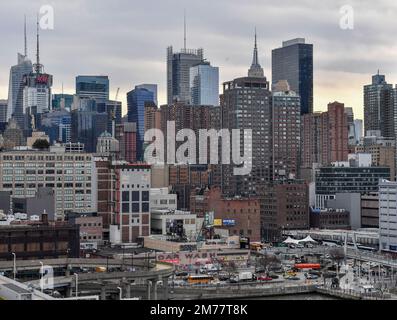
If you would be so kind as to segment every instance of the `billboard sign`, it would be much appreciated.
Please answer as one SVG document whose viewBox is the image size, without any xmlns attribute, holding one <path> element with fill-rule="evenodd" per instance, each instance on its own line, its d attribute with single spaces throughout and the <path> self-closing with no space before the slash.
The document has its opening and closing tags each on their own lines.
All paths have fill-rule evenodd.
<svg viewBox="0 0 397 320">
<path fill-rule="evenodd" d="M 223 222 L 223 226 L 234 226 L 236 225 L 236 221 L 233 219 L 224 219 Z"/>
<path fill-rule="evenodd" d="M 214 226 L 218 227 L 223 225 L 223 223 L 222 219 L 214 219 Z"/>
</svg>

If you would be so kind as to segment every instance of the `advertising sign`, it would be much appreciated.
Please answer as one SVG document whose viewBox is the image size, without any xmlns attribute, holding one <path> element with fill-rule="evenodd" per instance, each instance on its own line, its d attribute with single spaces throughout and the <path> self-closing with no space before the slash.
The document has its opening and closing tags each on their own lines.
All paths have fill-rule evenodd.
<svg viewBox="0 0 397 320">
<path fill-rule="evenodd" d="M 222 219 L 214 219 L 214 226 L 218 227 L 221 226 L 222 226 Z"/>
<path fill-rule="evenodd" d="M 223 222 L 223 226 L 234 226 L 236 225 L 236 221 L 232 219 L 224 219 Z"/>
</svg>

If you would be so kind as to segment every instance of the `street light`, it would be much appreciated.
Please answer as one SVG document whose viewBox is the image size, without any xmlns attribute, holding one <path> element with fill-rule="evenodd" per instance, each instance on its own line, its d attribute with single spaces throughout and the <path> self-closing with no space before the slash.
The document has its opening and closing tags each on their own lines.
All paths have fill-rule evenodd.
<svg viewBox="0 0 397 320">
<path fill-rule="evenodd" d="M 13 272 L 14 282 L 16 279 L 16 255 L 13 251 L 12 253 L 13 257 Z"/>
<path fill-rule="evenodd" d="M 74 273 L 75 278 L 76 276 L 75 284 L 76 282 L 76 286 L 75 291 L 76 289 L 75 295 L 77 299 L 78 295 L 78 274 L 76 273 Z"/>
<path fill-rule="evenodd" d="M 44 282 L 43 278 L 44 272 L 44 265 L 42 261 L 39 261 L 41 265 L 40 273 L 41 275 L 40 281 L 41 287 L 41 292 L 45 291 L 44 290 Z"/>
<path fill-rule="evenodd" d="M 119 291 L 119 300 L 123 300 L 122 297 L 122 288 L 121 287 L 117 287 L 117 288 Z"/>
</svg>

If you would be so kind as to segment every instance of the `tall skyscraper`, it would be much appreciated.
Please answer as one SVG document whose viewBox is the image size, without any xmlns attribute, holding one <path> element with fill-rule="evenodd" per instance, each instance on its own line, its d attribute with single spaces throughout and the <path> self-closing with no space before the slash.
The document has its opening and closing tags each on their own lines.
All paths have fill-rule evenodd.
<svg viewBox="0 0 397 320">
<path fill-rule="evenodd" d="M 280 180 L 294 179 L 298 176 L 298 172 L 300 159 L 300 146 L 301 140 L 300 136 L 301 132 L 300 98 L 296 93 L 290 90 L 288 82 L 284 81 L 280 81 L 273 87 L 272 104 L 273 112 L 272 116 L 273 144 L 273 180 Z"/>
<path fill-rule="evenodd" d="M 39 23 L 37 20 L 37 40 L 36 62 L 33 66 L 33 71 L 23 77 L 23 101 L 24 123 L 22 127 L 26 136 L 30 136 L 31 130 L 35 130 L 40 124 L 41 115 L 46 112 L 50 111 L 52 108 L 52 94 L 51 89 L 53 82 L 53 76 L 44 72 L 44 67 L 40 61 L 40 48 L 39 27 Z"/>
<path fill-rule="evenodd" d="M 27 57 L 22 55 L 18 53 L 18 64 L 11 67 L 10 73 L 9 84 L 8 106 L 7 115 L 7 122 L 12 116 L 17 120 L 20 127 L 24 125 L 24 121 L 23 114 L 24 114 L 23 103 L 24 76 L 32 73 L 33 69 L 32 62 Z"/>
<path fill-rule="evenodd" d="M 192 50 L 184 48 L 179 53 L 174 53 L 172 46 L 167 48 L 167 100 L 169 105 L 176 101 L 183 103 L 190 103 L 190 68 L 203 62 L 203 49 Z"/>
<path fill-rule="evenodd" d="M 395 114 L 394 110 L 393 85 L 386 82 L 384 75 L 380 75 L 378 71 L 378 74 L 372 77 L 372 84 L 364 86 L 364 119 L 365 133 L 370 130 L 380 130 L 383 137 L 395 137 L 395 120 L 394 118 Z"/>
<path fill-rule="evenodd" d="M 7 121 L 7 115 L 8 101 L 6 100 L 0 100 L 0 123 L 6 123 Z"/>
<path fill-rule="evenodd" d="M 348 157 L 348 133 L 347 116 L 345 112 L 344 103 L 334 102 L 329 104 L 328 105 L 328 128 L 327 133 L 329 137 L 329 149 L 327 150 L 328 156 L 328 163 L 340 161 L 347 161 Z"/>
<path fill-rule="evenodd" d="M 109 100 L 109 80 L 108 76 L 76 76 L 76 94 L 81 98 L 90 98 L 100 100 Z"/>
<path fill-rule="evenodd" d="M 71 141 L 75 143 L 79 142 L 84 144 L 86 152 L 92 153 L 96 151 L 97 141 L 98 138 L 103 132 L 108 131 L 109 125 L 109 114 L 106 112 L 98 112 L 96 104 L 97 100 L 91 99 L 81 99 L 79 102 L 79 107 L 71 111 Z"/>
<path fill-rule="evenodd" d="M 26 23 L 26 19 L 25 17 L 24 32 L 24 55 L 18 53 L 17 60 L 18 61 L 17 65 L 11 67 L 10 74 L 9 83 L 8 104 L 7 113 L 7 117 L 6 121 L 8 122 L 11 117 L 14 116 L 14 118 L 18 120 L 19 126 L 23 126 L 23 116 L 24 112 L 23 105 L 23 89 L 24 85 L 23 80 L 25 75 L 30 74 L 33 70 L 33 66 L 31 60 L 28 59 L 27 54 L 27 44 Z"/>
<path fill-rule="evenodd" d="M 301 168 L 311 168 L 315 162 L 322 165 L 329 165 L 333 162 L 344 161 L 348 161 L 348 135 L 347 116 L 344 110 L 344 104 L 336 102 L 328 104 L 328 112 L 307 114 L 302 117 L 302 154 Z"/>
<path fill-rule="evenodd" d="M 208 105 L 219 106 L 219 68 L 211 66 L 209 62 L 203 62 L 199 64 L 190 68 L 190 88 L 191 96 L 190 103 L 193 105 Z"/>
<path fill-rule="evenodd" d="M 229 165 L 222 165 L 222 185 L 223 193 L 232 196 L 238 195 L 241 196 L 260 195 L 263 191 L 263 186 L 271 181 L 273 176 L 272 167 L 272 117 L 271 94 L 269 87 L 269 83 L 265 77 L 259 77 L 263 72 L 257 60 L 257 48 L 255 45 L 254 54 L 254 68 L 250 69 L 249 73 L 251 76 L 236 79 L 223 84 L 223 93 L 221 96 L 221 117 L 222 121 L 221 128 L 232 130 L 235 129 L 241 129 L 240 144 L 241 148 L 245 148 L 246 153 L 250 151 L 244 143 L 244 129 L 252 129 L 252 170 L 249 175 L 241 176 L 237 176 L 233 174 L 233 166 Z"/>
<path fill-rule="evenodd" d="M 313 44 L 305 44 L 305 39 L 301 38 L 295 39 L 283 42 L 283 47 L 272 50 L 272 83 L 274 84 L 281 80 L 287 80 L 292 90 L 301 96 L 301 114 L 313 113 Z"/>
<path fill-rule="evenodd" d="M 154 97 L 153 100 L 156 106 L 158 106 L 158 88 L 157 84 L 140 84 L 142 85 L 137 85 L 136 88 L 142 89 L 146 89 L 151 92 L 152 92 Z"/>
<path fill-rule="evenodd" d="M 145 103 L 154 103 L 154 96 L 153 92 L 149 91 L 148 89 L 135 87 L 135 89 L 127 93 L 128 115 L 128 122 L 136 122 L 137 138 L 137 160 L 143 160 L 143 149 L 145 130 L 145 118 L 144 120 L 145 112 Z"/>
<path fill-rule="evenodd" d="M 66 143 L 71 142 L 71 116 L 70 112 L 65 109 L 58 110 L 53 110 L 52 112 L 44 114 L 41 120 L 41 125 L 38 130 L 45 132 L 49 136 L 51 145 L 55 142 L 59 142 Z"/>
</svg>

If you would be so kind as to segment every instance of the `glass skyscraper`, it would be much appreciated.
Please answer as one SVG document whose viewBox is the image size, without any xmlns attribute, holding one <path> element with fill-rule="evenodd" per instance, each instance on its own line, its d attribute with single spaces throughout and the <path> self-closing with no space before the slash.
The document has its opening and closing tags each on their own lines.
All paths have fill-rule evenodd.
<svg viewBox="0 0 397 320">
<path fill-rule="evenodd" d="M 291 90 L 300 95 L 301 99 L 301 114 L 313 113 L 313 44 L 305 44 L 305 39 L 299 38 L 283 42 L 283 47 L 272 50 L 272 85 L 276 84 L 278 81 L 287 80 L 290 86 Z"/>
<path fill-rule="evenodd" d="M 365 129 L 364 136 L 370 130 L 379 130 L 382 136 L 388 138 L 395 138 L 395 121 L 394 117 L 395 113 L 394 108 L 394 94 L 393 85 L 386 82 L 385 76 L 378 73 L 372 77 L 372 84 L 364 86 L 364 125 Z"/>
<path fill-rule="evenodd" d="M 152 92 L 153 92 L 154 96 L 154 102 L 158 107 L 158 88 L 157 84 L 140 84 L 142 85 L 137 85 L 136 87 L 141 89 L 142 88 L 146 89 Z"/>
<path fill-rule="evenodd" d="M 172 46 L 167 49 L 167 99 L 169 106 L 174 102 L 189 103 L 191 94 L 190 93 L 190 68 L 203 62 L 203 49 L 194 50 L 188 49 L 183 49 L 178 53 L 174 53 Z"/>
<path fill-rule="evenodd" d="M 64 109 L 71 111 L 72 105 L 74 100 L 74 96 L 69 94 L 55 94 L 53 95 L 52 104 L 53 110 L 57 110 Z"/>
<path fill-rule="evenodd" d="M 204 62 L 190 68 L 190 86 L 191 98 L 190 103 L 193 105 L 206 105 L 219 106 L 219 68 L 211 66 L 209 62 Z"/>
<path fill-rule="evenodd" d="M 76 76 L 76 94 L 81 98 L 91 98 L 99 100 L 109 100 L 109 80 L 108 76 Z"/>
<path fill-rule="evenodd" d="M 145 111 L 145 103 L 150 102 L 154 103 L 154 96 L 153 92 L 147 89 L 143 88 L 135 87 L 135 89 L 127 93 L 128 115 L 128 122 L 132 122 L 136 123 L 137 133 L 137 160 L 143 160 L 143 148 L 145 129 L 145 121 L 144 117 Z"/>
<path fill-rule="evenodd" d="M 8 104 L 7 113 L 7 122 L 13 115 L 21 128 L 24 124 L 23 96 L 24 82 L 24 76 L 30 74 L 33 70 L 33 66 L 31 61 L 25 56 L 21 54 L 18 54 L 18 64 L 11 67 L 10 73 L 9 84 Z"/>
</svg>

